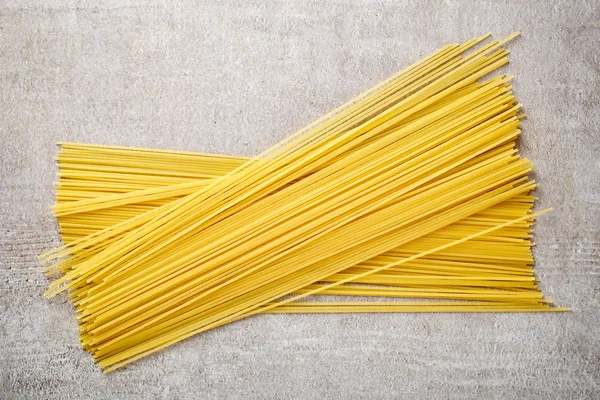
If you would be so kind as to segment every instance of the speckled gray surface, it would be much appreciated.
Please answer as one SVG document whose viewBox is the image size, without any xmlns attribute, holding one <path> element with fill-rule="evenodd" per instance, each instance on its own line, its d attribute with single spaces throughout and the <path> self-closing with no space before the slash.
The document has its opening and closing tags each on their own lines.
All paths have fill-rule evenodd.
<svg viewBox="0 0 600 400">
<path fill-rule="evenodd" d="M 439 1 L 228 2 L 218 5 L 210 1 L 33 1 L 0 1 L 0 150 L 1 160 L 0 227 L 0 398 L 78 399 L 175 398 L 499 398 L 503 399 L 600 398 L 600 253 L 600 130 L 600 9 L 597 1 Z M 181 343 L 111 375 L 103 375 L 78 345 L 72 308 L 63 296 L 49 301 L 40 296 L 48 281 L 40 274 L 35 255 L 59 243 L 55 222 L 48 208 L 53 199 L 55 141 L 61 140 L 253 155 L 439 46 L 491 31 L 498 37 L 519 29 L 524 34 L 510 46 L 515 90 L 528 113 L 520 149 L 535 162 L 540 207 L 554 206 L 556 211 L 540 219 L 536 234 L 537 272 L 546 295 L 560 305 L 573 307 L 572 313 L 551 315 L 507 314 L 260 316 L 219 328 Z"/>
</svg>

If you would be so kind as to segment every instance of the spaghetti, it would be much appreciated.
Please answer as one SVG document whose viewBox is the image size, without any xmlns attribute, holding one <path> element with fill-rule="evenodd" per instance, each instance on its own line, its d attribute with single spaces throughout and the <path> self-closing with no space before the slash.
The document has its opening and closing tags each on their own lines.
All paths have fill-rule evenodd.
<svg viewBox="0 0 600 400">
<path fill-rule="evenodd" d="M 416 312 L 557 311 L 540 293 L 532 271 L 531 241 L 535 182 L 527 177 L 533 165 L 518 155 L 514 144 L 520 132 L 521 106 L 514 100 L 509 75 L 481 79 L 508 62 L 504 41 L 484 42 L 488 35 L 442 48 L 254 158 L 63 143 L 58 158 L 60 170 L 55 211 L 65 245 L 41 256 L 49 274 L 62 272 L 45 293 L 50 297 L 67 290 L 77 309 L 82 345 L 107 372 L 200 332 L 258 313 Z M 316 293 L 346 296 L 387 297 L 388 302 L 305 302 L 300 299 Z M 427 299 L 431 301 L 399 302 L 393 299 Z"/>
</svg>

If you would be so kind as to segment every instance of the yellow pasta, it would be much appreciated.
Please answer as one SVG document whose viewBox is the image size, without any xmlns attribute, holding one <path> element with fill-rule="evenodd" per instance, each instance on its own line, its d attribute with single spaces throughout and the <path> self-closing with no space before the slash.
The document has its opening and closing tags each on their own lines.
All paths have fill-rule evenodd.
<svg viewBox="0 0 600 400">
<path fill-rule="evenodd" d="M 541 296 L 532 268 L 531 241 L 535 182 L 527 177 L 533 165 L 519 156 L 515 148 L 522 116 L 510 85 L 510 75 L 481 79 L 508 62 L 504 41 L 484 42 L 488 35 L 460 44 L 447 45 L 256 157 L 250 158 L 172 151 L 64 143 L 58 157 L 60 171 L 55 212 L 64 245 L 41 256 L 47 274 L 61 273 L 45 294 L 50 297 L 67 290 L 77 309 L 82 344 L 108 372 L 202 331 L 259 313 L 418 312 L 505 312 L 562 311 Z M 304 302 L 299 299 L 314 294 L 389 298 L 386 302 Z"/>
</svg>

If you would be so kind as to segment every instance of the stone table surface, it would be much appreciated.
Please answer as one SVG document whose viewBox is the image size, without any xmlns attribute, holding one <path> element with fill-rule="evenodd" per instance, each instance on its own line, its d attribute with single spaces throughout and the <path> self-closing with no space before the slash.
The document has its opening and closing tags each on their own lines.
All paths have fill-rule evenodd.
<svg viewBox="0 0 600 400">
<path fill-rule="evenodd" d="M 494 398 L 503 399 L 600 398 L 600 167 L 600 7 L 598 1 L 267 1 L 227 1 L 8 0 L 0 1 L 0 398 L 65 399 L 330 398 Z M 40 295 L 49 281 L 41 274 L 36 255 L 59 244 L 56 223 L 49 209 L 54 195 L 56 141 L 66 141 L 177 149 L 251 156 L 256 154 L 340 104 L 442 45 L 490 32 L 499 38 L 519 29 L 523 35 L 509 44 L 515 93 L 527 112 L 519 150 L 534 162 L 539 183 L 537 209 L 552 206 L 556 210 L 540 218 L 536 231 L 536 270 L 545 294 L 559 305 L 572 307 L 572 312 L 552 314 L 261 315 L 209 331 L 109 375 L 103 375 L 79 346 L 73 309 L 63 296 L 48 301 Z"/>
</svg>

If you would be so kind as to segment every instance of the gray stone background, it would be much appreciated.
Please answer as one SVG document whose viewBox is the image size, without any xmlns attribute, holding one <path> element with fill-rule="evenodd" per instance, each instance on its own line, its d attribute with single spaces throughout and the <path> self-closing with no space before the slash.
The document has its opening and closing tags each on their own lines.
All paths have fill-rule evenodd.
<svg viewBox="0 0 600 400">
<path fill-rule="evenodd" d="M 304 2 L 258 0 L 216 3 L 212 1 L 4 1 L 0 1 L 0 398 L 81 399 L 194 398 L 497 398 L 501 399 L 598 398 L 600 393 L 599 303 L 600 123 L 600 8 L 597 1 L 366 1 Z M 40 295 L 47 283 L 35 256 L 59 244 L 55 221 L 50 213 L 56 169 L 53 159 L 58 140 L 253 155 L 438 47 L 490 31 L 498 38 L 520 29 L 523 36 L 510 44 L 515 92 L 527 111 L 520 148 L 535 164 L 540 208 L 554 206 L 556 211 L 540 218 L 536 233 L 536 268 L 544 293 L 559 306 L 570 306 L 574 311 L 562 314 L 429 314 L 258 316 L 202 334 L 109 375 L 103 375 L 78 344 L 73 310 L 64 296 L 48 301 Z"/>
</svg>

